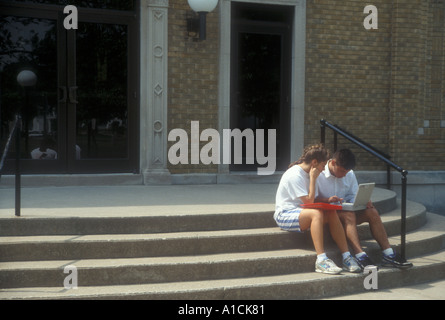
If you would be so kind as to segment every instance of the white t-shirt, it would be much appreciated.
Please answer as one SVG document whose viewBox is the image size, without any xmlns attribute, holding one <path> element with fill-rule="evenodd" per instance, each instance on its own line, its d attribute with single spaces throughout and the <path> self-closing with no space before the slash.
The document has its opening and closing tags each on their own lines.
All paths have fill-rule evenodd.
<svg viewBox="0 0 445 320">
<path fill-rule="evenodd" d="M 282 212 L 285 210 L 291 210 L 297 208 L 300 204 L 304 204 L 300 198 L 308 195 L 309 193 L 310 180 L 309 173 L 305 172 L 299 165 L 295 165 L 286 171 L 283 175 L 280 181 L 277 192 L 276 197 L 276 208 L 274 218 L 276 218 L 280 212 Z"/>
<path fill-rule="evenodd" d="M 329 160 L 323 172 L 319 176 L 317 179 L 317 188 L 319 196 L 323 198 L 328 198 L 333 196 L 337 196 L 344 199 L 344 201 L 349 203 L 353 202 L 356 195 L 358 191 L 358 183 L 355 175 L 353 170 L 349 171 L 344 178 L 338 178 L 331 174 L 328 166 L 330 162 Z"/>
</svg>

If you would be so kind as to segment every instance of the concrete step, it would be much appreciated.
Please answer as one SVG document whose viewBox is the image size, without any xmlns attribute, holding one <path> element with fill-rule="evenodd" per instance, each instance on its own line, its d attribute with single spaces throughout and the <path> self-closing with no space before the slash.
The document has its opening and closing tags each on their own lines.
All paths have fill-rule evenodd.
<svg viewBox="0 0 445 320">
<path fill-rule="evenodd" d="M 276 227 L 269 204 L 258 206 L 241 202 L 241 187 L 231 191 L 240 204 L 223 204 L 175 208 L 169 213 L 170 207 L 146 206 L 145 201 L 152 203 L 163 192 L 157 188 L 149 191 L 155 193 L 149 200 L 141 200 L 147 189 L 131 188 L 133 201 L 140 201 L 139 206 L 125 207 L 115 206 L 112 213 L 108 212 L 111 195 L 107 195 L 108 188 L 101 189 L 100 203 L 92 202 L 90 206 L 63 208 L 61 198 L 48 213 L 45 204 L 37 204 L 21 218 L 0 218 L 0 299 L 274 299 L 311 299 L 363 291 L 363 275 L 325 276 L 314 272 L 315 253 L 309 233 L 299 234 L 285 232 Z M 407 271 L 380 269 L 379 274 L 379 287 L 384 288 L 444 278 L 445 217 L 427 213 L 425 207 L 408 201 L 407 224 L 407 256 L 416 266 Z M 393 191 L 376 189 L 372 200 L 380 212 L 392 245 L 397 248 L 400 243 L 400 205 Z M 375 261 L 380 261 L 381 252 L 366 224 L 358 227 L 363 246 Z M 64 268 L 69 265 L 77 266 L 80 289 L 68 290 L 63 287 L 65 277 Z M 326 236 L 326 253 L 340 264 L 338 248 Z M 205 188 L 196 187 L 188 189 L 186 201 L 194 203 L 193 196 L 205 192 Z M 251 191 L 262 197 L 270 193 L 269 189 L 259 188 Z M 99 197 L 87 198 L 88 190 L 80 189 L 83 200 L 95 201 Z M 212 197 L 204 201 L 211 202 L 218 198 L 213 190 Z M 66 196 L 71 189 L 60 190 Z M 121 203 L 118 198 L 113 204 Z M 168 189 L 173 195 L 175 190 Z"/>
<path fill-rule="evenodd" d="M 199 212 L 199 206 L 192 206 L 197 211 L 189 212 L 184 208 L 184 213 L 167 213 L 165 208 L 160 212 L 156 212 L 160 207 L 144 207 L 139 209 L 124 207 L 120 210 L 113 208 L 113 212 L 121 212 L 119 216 L 107 216 L 105 212 L 108 207 L 99 207 L 93 206 L 82 209 L 91 213 L 76 213 L 83 207 L 66 209 L 57 204 L 57 211 L 73 211 L 73 216 L 60 216 L 48 209 L 48 213 L 40 212 L 38 216 L 24 216 L 18 219 L 11 215 L 10 219 L 2 216 L 0 226 L 0 237 L 15 236 L 72 235 L 104 235 L 127 234 L 170 233 L 202 231 L 246 229 L 275 227 L 276 223 L 273 219 L 273 205 L 268 210 L 252 211 L 246 211 L 245 206 L 241 206 L 237 209 L 231 207 L 226 213 L 222 204 L 218 211 L 204 211 Z M 398 206 L 395 192 L 388 190 L 376 188 L 371 198 L 381 214 L 395 210 Z M 132 213 L 142 209 L 146 211 L 138 215 Z M 151 211 L 147 214 L 146 210 Z"/>
<path fill-rule="evenodd" d="M 63 272 L 65 266 L 74 265 L 78 268 L 79 286 L 112 286 L 149 283 L 161 283 L 187 281 L 200 281 L 209 280 L 260 277 L 313 272 L 316 255 L 313 249 L 303 249 L 295 248 L 287 250 L 217 254 L 182 257 L 165 257 L 121 259 L 82 260 L 15 262 L 6 262 L 0 263 L 0 283 L 2 288 L 59 287 L 63 286 L 63 281 L 66 276 Z M 428 223 L 419 229 L 407 235 L 407 255 L 411 257 L 442 250 L 445 246 L 445 218 L 432 214 L 428 214 Z M 380 261 L 381 255 L 380 248 L 372 241 L 364 242 L 366 250 L 376 262 Z M 336 262 L 340 265 L 338 250 L 331 244 L 327 249 L 330 257 L 335 257 Z M 390 237 L 390 243 L 397 248 L 400 242 L 399 237 Z"/>
<path fill-rule="evenodd" d="M 50 286 L 57 287 L 63 286 L 63 279 L 67 276 L 63 272 L 65 266 L 73 264 L 77 267 L 79 274 L 79 286 L 98 286 L 189 281 L 195 281 L 211 279 L 221 279 L 294 273 L 311 271 L 313 268 L 314 250 L 294 249 L 273 251 L 233 253 L 178 257 L 162 257 L 146 258 L 78 260 L 74 262 L 70 260 L 60 261 L 6 262 L 0 263 L 0 282 L 2 288 Z"/>
<path fill-rule="evenodd" d="M 0 237 L 0 261 L 70 260 L 93 259 L 150 257 L 195 255 L 258 251 L 279 250 L 295 248 L 296 244 L 303 248 L 313 248 L 309 233 L 301 234 L 284 232 L 274 225 L 273 227 L 265 228 L 186 232 L 177 232 L 144 234 L 103 234 L 81 235 L 62 235 Z M 413 230 L 425 224 L 425 208 L 421 205 L 410 203 L 407 213 L 407 231 Z M 400 233 L 400 210 L 392 210 L 381 217 L 390 235 Z M 358 228 L 362 239 L 370 239 L 372 236 L 367 225 L 363 225 Z M 327 242 L 331 238 L 327 232 Z"/>
<path fill-rule="evenodd" d="M 407 232 L 414 230 L 424 225 L 427 221 L 426 214 L 427 212 L 425 207 L 421 204 L 407 200 L 406 227 Z M 384 223 L 386 232 L 387 232 L 388 236 L 400 234 L 401 230 L 401 206 L 400 201 L 397 201 L 396 208 L 388 212 L 382 214 L 380 211 L 382 222 Z M 370 229 L 366 223 L 357 227 L 360 239 L 364 240 L 373 238 Z"/>
<path fill-rule="evenodd" d="M 313 272 L 234 279 L 195 281 L 186 281 L 170 283 L 147 284 L 112 286 L 103 286 L 81 287 L 69 290 L 62 288 L 49 287 L 5 289 L 0 290 L 0 299 L 37 299 L 41 300 L 50 299 L 109 299 L 182 300 L 259 300 L 298 299 L 315 299 L 361 292 L 365 292 L 364 285 L 365 275 L 344 273 L 339 275 L 326 275 Z M 409 259 L 414 263 L 414 267 L 408 270 L 404 270 L 381 268 L 378 272 L 378 286 L 379 290 L 431 281 L 445 278 L 445 250 L 435 253 Z"/>
<path fill-rule="evenodd" d="M 0 239 L 0 261 L 62 260 L 123 258 L 180 256 L 268 250 L 277 250 L 293 248 L 301 235 L 287 233 L 276 228 L 192 232 L 152 234 L 106 235 L 60 236 L 12 237 L 4 237 Z"/>
<path fill-rule="evenodd" d="M 263 212 L 224 213 L 214 214 L 205 214 L 161 215 L 118 217 L 74 217 L 34 218 L 20 218 L 2 219 L 2 224 L 0 228 L 0 236 L 19 236 L 68 235 L 72 236 L 83 235 L 103 235 L 136 234 L 169 233 L 222 230 L 265 228 L 274 226 L 273 214 L 269 211 Z"/>
</svg>

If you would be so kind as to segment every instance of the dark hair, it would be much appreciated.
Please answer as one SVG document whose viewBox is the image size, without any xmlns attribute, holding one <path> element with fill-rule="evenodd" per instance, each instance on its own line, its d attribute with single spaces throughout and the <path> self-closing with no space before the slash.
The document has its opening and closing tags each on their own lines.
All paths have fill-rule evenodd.
<svg viewBox="0 0 445 320">
<path fill-rule="evenodd" d="M 335 161 L 336 159 L 337 164 L 347 170 L 351 170 L 355 168 L 356 164 L 356 159 L 354 155 L 351 150 L 347 149 L 343 149 L 334 153 L 333 158 Z"/>
<path fill-rule="evenodd" d="M 309 163 L 313 161 L 311 160 L 316 160 L 319 162 L 327 161 L 328 160 L 330 155 L 328 150 L 325 148 L 323 144 L 319 144 L 315 145 L 309 146 L 304 149 L 303 154 L 298 161 L 294 162 L 289 165 L 289 169 L 290 168 L 296 165 L 304 163 L 308 164 Z"/>
</svg>

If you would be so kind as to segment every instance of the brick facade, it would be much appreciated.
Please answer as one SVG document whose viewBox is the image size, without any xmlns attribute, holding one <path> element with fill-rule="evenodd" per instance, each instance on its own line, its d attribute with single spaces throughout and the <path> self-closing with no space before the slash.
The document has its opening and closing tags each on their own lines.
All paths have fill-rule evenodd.
<svg viewBox="0 0 445 320">
<path fill-rule="evenodd" d="M 357 0 L 338 1 L 314 0 L 306 3 L 306 49 L 305 144 L 317 143 L 320 138 L 319 120 L 323 118 L 342 127 L 390 155 L 396 163 L 408 170 L 445 170 L 445 49 L 444 45 L 445 19 L 445 0 L 421 0 L 373 0 L 372 4 L 378 8 L 378 30 L 366 30 L 363 26 L 363 21 L 366 16 L 362 11 L 369 2 Z M 219 7 L 207 17 L 207 41 L 198 42 L 187 34 L 186 16 L 190 10 L 186 0 L 169 0 L 169 82 L 168 107 L 169 129 L 180 128 L 190 131 L 190 121 L 200 121 L 201 129 L 218 127 L 219 20 L 220 16 Z M 370 157 L 340 138 L 339 147 L 349 146 L 357 153 L 359 160 L 359 170 L 381 170 L 385 168 Z M 188 165 L 180 166 L 169 165 L 170 173 L 202 173 L 217 172 L 217 166 Z M 332 140 L 332 134 L 327 130 L 328 146 Z"/>
<path fill-rule="evenodd" d="M 199 121 L 201 131 L 208 128 L 218 129 L 218 109 L 217 105 L 218 91 L 218 74 L 219 68 L 218 64 L 219 50 L 218 27 L 219 20 L 218 9 L 207 15 L 207 40 L 200 42 L 191 33 L 190 37 L 187 31 L 187 15 L 192 13 L 186 0 L 170 0 L 169 17 L 169 83 L 168 108 L 169 128 L 177 128 L 186 130 L 190 138 L 191 121 Z M 208 166 L 188 164 L 190 165 L 169 165 L 170 173 L 189 173 L 193 172 L 206 173 L 217 172 L 217 165 Z M 175 143 L 170 142 L 169 146 Z"/>
</svg>

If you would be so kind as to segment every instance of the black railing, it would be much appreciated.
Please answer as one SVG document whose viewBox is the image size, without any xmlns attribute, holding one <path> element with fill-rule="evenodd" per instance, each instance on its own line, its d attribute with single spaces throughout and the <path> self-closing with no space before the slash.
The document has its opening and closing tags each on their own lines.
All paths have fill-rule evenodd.
<svg viewBox="0 0 445 320">
<path fill-rule="evenodd" d="M 391 184 L 391 167 L 401 173 L 402 188 L 401 197 L 401 245 L 400 252 L 402 260 L 406 263 L 406 214 L 407 192 L 407 178 L 408 172 L 390 160 L 389 156 L 368 144 L 337 126 L 331 124 L 325 120 L 320 120 L 321 128 L 321 142 L 325 145 L 326 128 L 331 129 L 334 133 L 334 150 L 337 150 L 337 135 L 340 135 L 353 143 L 380 160 L 386 164 L 387 168 L 387 187 L 390 188 Z"/>
<path fill-rule="evenodd" d="M 2 174 L 3 168 L 14 136 L 16 140 L 15 161 L 15 215 L 20 218 L 21 212 L 21 184 L 20 161 L 20 154 L 21 146 L 20 148 L 21 131 L 21 127 L 22 121 L 21 117 L 17 114 L 14 124 L 13 128 L 9 136 L 3 152 L 2 157 L 0 163 L 0 179 Z"/>
</svg>

